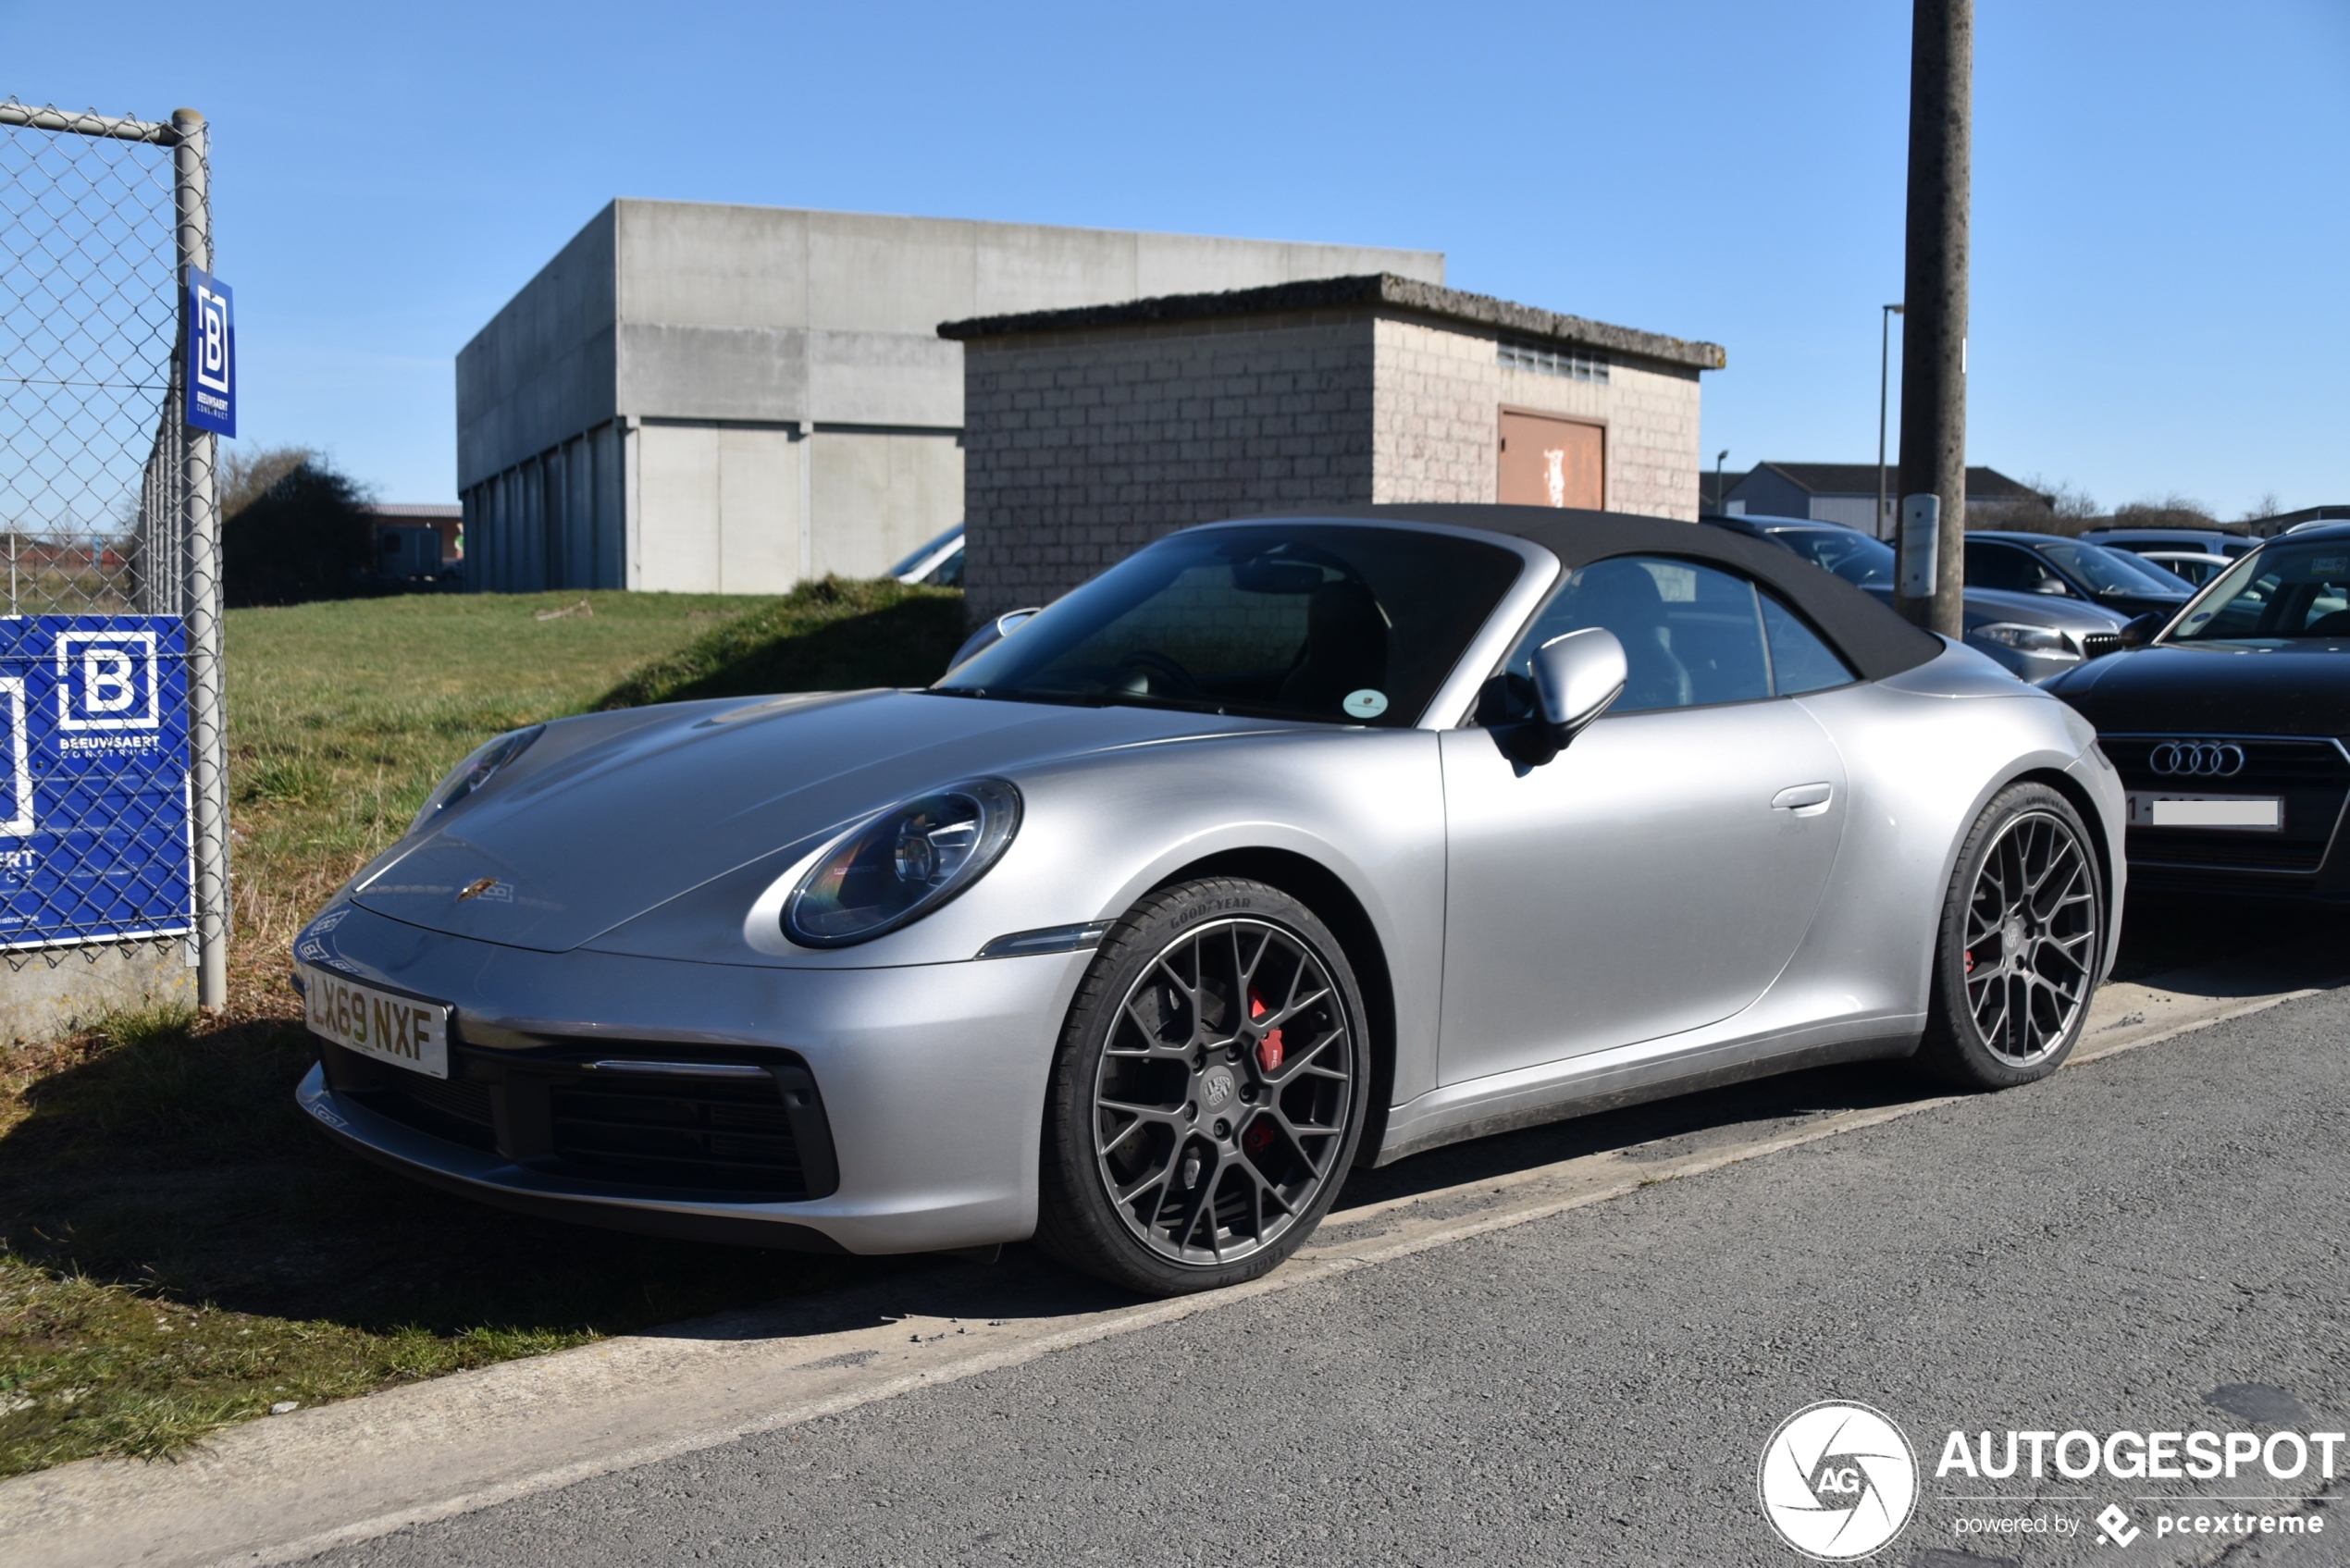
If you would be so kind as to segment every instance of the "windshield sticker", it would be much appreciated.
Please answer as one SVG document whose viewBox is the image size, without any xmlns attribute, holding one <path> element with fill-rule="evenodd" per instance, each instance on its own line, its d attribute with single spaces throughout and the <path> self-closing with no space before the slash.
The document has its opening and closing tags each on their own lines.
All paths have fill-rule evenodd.
<svg viewBox="0 0 2350 1568">
<path fill-rule="evenodd" d="M 1342 707 L 1345 712 L 1357 719 L 1367 720 L 1376 718 L 1384 712 L 1390 704 L 1385 694 L 1376 689 L 1363 688 L 1349 693 L 1342 700 Z"/>
</svg>

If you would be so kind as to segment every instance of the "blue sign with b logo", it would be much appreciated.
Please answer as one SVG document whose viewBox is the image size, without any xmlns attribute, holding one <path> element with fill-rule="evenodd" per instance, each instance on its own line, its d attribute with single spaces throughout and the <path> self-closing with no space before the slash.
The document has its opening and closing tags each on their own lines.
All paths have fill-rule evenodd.
<svg viewBox="0 0 2350 1568">
<path fill-rule="evenodd" d="M 0 618 L 0 949 L 184 933 L 192 926 L 188 698 L 184 625 L 177 617 L 82 615 Z"/>
<path fill-rule="evenodd" d="M 229 438 L 235 437 L 235 351 L 232 290 L 210 275 L 192 265 L 186 268 L 186 362 L 183 370 L 186 388 L 185 424 Z"/>
</svg>

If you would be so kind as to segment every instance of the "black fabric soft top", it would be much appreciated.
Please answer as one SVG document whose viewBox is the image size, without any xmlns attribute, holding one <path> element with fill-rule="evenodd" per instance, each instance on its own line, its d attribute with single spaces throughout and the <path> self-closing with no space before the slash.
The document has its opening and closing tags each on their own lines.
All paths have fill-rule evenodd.
<svg viewBox="0 0 2350 1568">
<path fill-rule="evenodd" d="M 1600 511 L 1516 505 L 1448 503 L 1349 506 L 1325 509 L 1266 522 L 1357 518 L 1441 525 L 1520 537 L 1552 551 L 1568 572 L 1600 560 L 1628 555 L 1664 556 L 1722 563 L 1768 586 L 1831 641 L 1863 679 L 1883 679 L 1923 664 L 1944 650 L 1941 639 L 1908 623 L 1881 600 L 1779 545 L 1704 525 Z"/>
</svg>

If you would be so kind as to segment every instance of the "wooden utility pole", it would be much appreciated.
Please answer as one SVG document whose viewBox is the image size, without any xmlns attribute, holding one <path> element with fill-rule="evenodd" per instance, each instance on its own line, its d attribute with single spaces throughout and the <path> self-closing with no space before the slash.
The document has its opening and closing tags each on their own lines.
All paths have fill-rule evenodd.
<svg viewBox="0 0 2350 1568">
<path fill-rule="evenodd" d="M 1899 450 L 1899 568 L 1895 606 L 1915 623 L 1956 638 L 1963 630 L 1963 537 L 1965 508 L 1965 401 L 1971 141 L 1972 0 L 1914 0 L 1905 258 L 1905 346 Z"/>
</svg>

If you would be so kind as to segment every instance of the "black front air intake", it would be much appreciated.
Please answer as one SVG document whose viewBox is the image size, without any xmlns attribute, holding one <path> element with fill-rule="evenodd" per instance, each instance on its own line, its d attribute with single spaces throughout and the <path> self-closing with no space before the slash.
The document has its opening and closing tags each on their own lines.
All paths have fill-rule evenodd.
<svg viewBox="0 0 2350 1568">
<path fill-rule="evenodd" d="M 533 1169 L 612 1192 L 748 1202 L 798 1202 L 828 1195 L 839 1185 L 830 1130 L 812 1076 L 800 1059 L 789 1054 L 684 1047 L 670 1043 L 600 1042 L 591 1049 L 552 1044 L 523 1051 L 492 1051 L 451 1043 L 449 1080 L 433 1079 L 328 1044 L 321 1051 L 330 1086 L 369 1109 L 420 1131 L 483 1151 L 494 1150 Z"/>
</svg>

